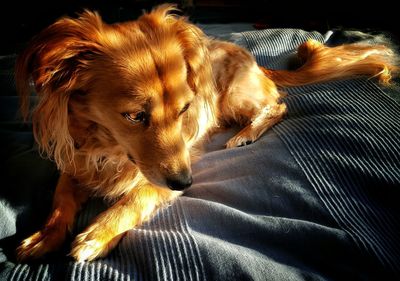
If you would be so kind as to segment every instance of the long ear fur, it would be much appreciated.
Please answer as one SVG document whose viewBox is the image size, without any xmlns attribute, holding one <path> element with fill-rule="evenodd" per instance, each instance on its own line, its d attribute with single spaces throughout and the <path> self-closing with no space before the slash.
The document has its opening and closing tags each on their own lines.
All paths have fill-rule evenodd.
<svg viewBox="0 0 400 281">
<path fill-rule="evenodd" d="M 193 130 L 187 134 L 189 139 L 198 137 L 203 135 L 206 129 L 214 125 L 216 121 L 215 110 L 217 97 L 216 94 L 216 88 L 213 76 L 208 46 L 209 40 L 205 34 L 196 26 L 188 22 L 186 18 L 172 14 L 177 11 L 176 5 L 165 4 L 157 7 L 149 13 L 142 16 L 139 20 L 139 25 L 143 31 L 151 33 L 151 29 L 162 28 L 172 30 L 180 43 L 187 66 L 187 81 L 197 97 L 192 105 L 186 115 L 193 114 L 193 119 L 189 115 L 187 120 L 194 120 L 198 123 L 186 126 Z"/>
<path fill-rule="evenodd" d="M 71 164 L 73 157 L 74 144 L 68 130 L 68 103 L 70 94 L 78 88 L 82 73 L 96 54 L 102 52 L 97 42 L 103 25 L 101 19 L 97 14 L 85 11 L 78 19 L 63 18 L 47 28 L 31 41 L 26 50 L 19 55 L 16 64 L 16 83 L 21 102 L 21 110 L 23 117 L 27 119 L 29 112 L 30 83 L 32 82 L 39 97 L 39 102 L 34 111 L 32 117 L 34 135 L 42 152 L 56 161 L 59 169 L 64 170 L 66 164 Z"/>
<path fill-rule="evenodd" d="M 194 110 L 188 112 L 189 115 L 194 114 L 192 118 L 189 117 L 190 120 L 194 120 L 198 121 L 196 133 L 192 136 L 196 138 L 202 136 L 207 128 L 215 125 L 217 117 L 215 114 L 216 110 L 217 92 L 212 70 L 211 61 L 209 56 L 208 39 L 199 28 L 194 25 L 190 24 L 184 20 L 181 20 L 176 23 L 179 37 L 183 48 L 188 70 L 188 82 L 198 97 L 196 100 L 199 106 L 192 106 L 198 109 L 198 113 Z"/>
</svg>

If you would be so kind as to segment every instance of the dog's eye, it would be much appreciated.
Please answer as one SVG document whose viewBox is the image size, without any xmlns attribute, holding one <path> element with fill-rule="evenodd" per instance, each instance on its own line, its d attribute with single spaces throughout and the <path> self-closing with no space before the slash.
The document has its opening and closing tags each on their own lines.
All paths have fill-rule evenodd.
<svg viewBox="0 0 400 281">
<path fill-rule="evenodd" d="M 142 123 L 146 122 L 147 117 L 146 116 L 146 112 L 142 111 L 141 112 L 135 113 L 123 113 L 122 115 L 129 121 L 136 124 L 137 123 Z"/>
<path fill-rule="evenodd" d="M 187 103 L 182 109 L 179 113 L 179 115 L 181 115 L 188 110 L 188 109 L 190 105 L 190 103 Z"/>
</svg>

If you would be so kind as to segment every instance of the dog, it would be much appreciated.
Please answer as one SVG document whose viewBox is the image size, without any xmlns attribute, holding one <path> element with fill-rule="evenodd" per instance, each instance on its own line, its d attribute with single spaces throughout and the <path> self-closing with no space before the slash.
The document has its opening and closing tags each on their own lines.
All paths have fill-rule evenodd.
<svg viewBox="0 0 400 281">
<path fill-rule="evenodd" d="M 302 65 L 293 71 L 271 70 L 258 66 L 253 56 L 246 50 L 234 44 L 209 38 L 197 27 L 185 18 L 174 14 L 175 6 L 162 4 L 132 22 L 105 24 L 97 12 L 86 11 L 75 18 L 61 18 L 33 38 L 16 62 L 16 82 L 21 102 L 21 112 L 26 119 L 30 116 L 29 97 L 32 85 L 40 99 L 31 116 L 35 138 L 42 152 L 56 162 L 60 175 L 54 194 L 53 208 L 43 228 L 23 241 L 17 249 L 17 258 L 21 261 L 38 258 L 59 248 L 73 226 L 75 216 L 85 202 L 92 196 L 100 196 L 113 203 L 107 210 L 97 216 L 86 229 L 75 238 L 70 255 L 78 261 L 90 261 L 108 254 L 117 244 L 126 232 L 150 219 L 158 209 L 170 203 L 192 184 L 191 165 L 191 154 L 194 148 L 203 142 L 216 128 L 231 124 L 238 124 L 243 128 L 225 144 L 228 149 L 253 143 L 267 130 L 282 120 L 287 110 L 281 88 L 361 76 L 374 77 L 384 84 L 390 83 L 392 75 L 398 73 L 396 56 L 387 46 L 354 44 L 328 47 L 312 39 L 299 46 L 297 55 Z"/>
</svg>

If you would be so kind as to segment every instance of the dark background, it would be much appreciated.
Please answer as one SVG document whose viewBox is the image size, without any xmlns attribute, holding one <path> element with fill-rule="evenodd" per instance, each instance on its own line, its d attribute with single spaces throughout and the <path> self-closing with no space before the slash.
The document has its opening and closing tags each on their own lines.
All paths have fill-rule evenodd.
<svg viewBox="0 0 400 281">
<path fill-rule="evenodd" d="M 290 27 L 323 32 L 333 28 L 347 28 L 367 30 L 371 29 L 393 32 L 397 37 L 398 33 L 396 24 L 398 16 L 394 4 L 365 1 L 316 1 L 262 0 L 196 0 L 168 1 L 175 2 L 193 22 L 208 23 L 250 22 L 259 28 L 278 27 Z M 42 29 L 64 15 L 74 16 L 85 8 L 99 11 L 106 22 L 113 22 L 134 19 L 141 14 L 143 10 L 149 10 L 154 6 L 166 1 L 140 0 L 56 0 L 50 2 L 41 0 L 33 1 L 9 0 L 7 5 L 3 4 L 0 13 L 2 41 L 0 45 L 0 55 L 18 53 L 25 45 L 28 40 Z"/>
</svg>

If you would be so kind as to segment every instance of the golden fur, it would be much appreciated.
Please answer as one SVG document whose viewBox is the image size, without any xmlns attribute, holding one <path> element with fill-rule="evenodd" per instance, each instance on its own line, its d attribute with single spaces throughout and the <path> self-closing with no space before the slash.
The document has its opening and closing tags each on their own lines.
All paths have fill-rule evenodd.
<svg viewBox="0 0 400 281">
<path fill-rule="evenodd" d="M 381 82 L 388 83 L 392 73 L 397 73 L 398 69 L 393 62 L 395 57 L 389 49 L 383 46 L 347 45 L 331 48 L 312 40 L 300 45 L 298 54 L 304 65 L 294 71 L 273 71 L 259 67 L 250 53 L 236 45 L 207 38 L 200 29 L 183 18 L 172 15 L 173 6 L 161 5 L 135 21 L 110 25 L 104 23 L 97 13 L 86 11 L 78 19 L 62 18 L 39 34 L 19 57 L 16 66 L 16 78 L 23 115 L 28 117 L 29 84 L 31 80 L 40 99 L 32 115 L 34 135 L 43 153 L 54 159 L 61 173 L 54 197 L 53 210 L 44 228 L 23 241 L 17 252 L 19 260 L 39 257 L 58 248 L 63 242 L 67 232 L 73 225 L 75 216 L 84 202 L 92 195 L 105 197 L 114 203 L 109 209 L 97 216 L 84 232 L 77 236 L 72 246 L 71 255 L 78 260 L 91 260 L 106 255 L 117 243 L 126 231 L 135 227 L 151 217 L 155 210 L 180 195 L 179 191 L 191 185 L 191 151 L 207 134 L 222 124 L 236 123 L 243 126 L 242 130 L 227 143 L 228 148 L 244 145 L 257 140 L 263 133 L 282 119 L 287 110 L 277 86 L 293 86 L 363 75 L 377 77 Z"/>
</svg>

